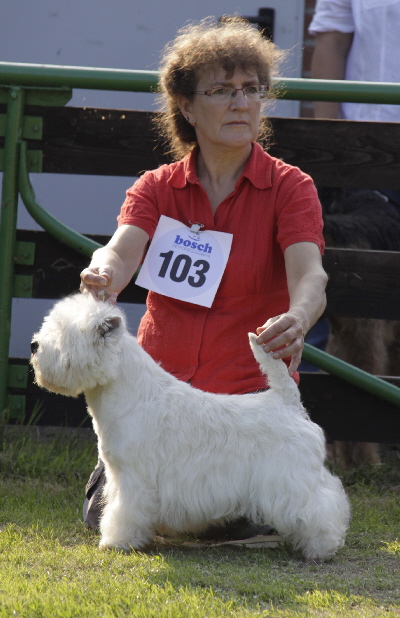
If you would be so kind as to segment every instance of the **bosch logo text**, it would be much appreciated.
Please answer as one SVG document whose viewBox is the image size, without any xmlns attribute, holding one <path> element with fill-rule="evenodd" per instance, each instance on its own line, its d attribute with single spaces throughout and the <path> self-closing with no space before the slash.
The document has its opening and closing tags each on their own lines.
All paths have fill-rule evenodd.
<svg viewBox="0 0 400 618">
<path fill-rule="evenodd" d="M 202 252 L 210 254 L 212 253 L 212 246 L 207 243 L 203 244 L 193 241 L 187 239 L 185 240 L 178 234 L 175 239 L 174 244 L 177 245 L 181 245 L 186 248 L 195 249 Z"/>
</svg>

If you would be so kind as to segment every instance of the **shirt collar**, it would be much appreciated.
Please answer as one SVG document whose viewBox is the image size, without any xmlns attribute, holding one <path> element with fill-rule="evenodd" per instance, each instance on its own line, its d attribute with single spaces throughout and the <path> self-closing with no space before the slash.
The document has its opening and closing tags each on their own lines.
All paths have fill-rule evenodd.
<svg viewBox="0 0 400 618">
<path fill-rule="evenodd" d="M 196 169 L 197 165 L 197 158 L 198 148 L 195 147 L 193 150 L 180 161 L 176 163 L 168 181 L 168 184 L 174 188 L 179 189 L 185 187 L 188 182 L 194 184 L 199 182 Z"/>
<path fill-rule="evenodd" d="M 256 141 L 252 143 L 252 151 L 243 171 L 242 176 L 248 178 L 255 188 L 260 189 L 265 189 L 272 186 L 272 171 L 271 158 Z"/>
<path fill-rule="evenodd" d="M 245 177 L 258 189 L 265 189 L 272 186 L 271 177 L 272 170 L 270 157 L 257 142 L 252 142 L 252 151 L 243 171 L 241 176 L 238 180 L 237 184 Z M 196 147 L 180 161 L 175 166 L 167 183 L 174 188 L 180 189 L 185 187 L 187 183 L 195 184 L 199 182 L 196 169 L 198 149 Z"/>
</svg>

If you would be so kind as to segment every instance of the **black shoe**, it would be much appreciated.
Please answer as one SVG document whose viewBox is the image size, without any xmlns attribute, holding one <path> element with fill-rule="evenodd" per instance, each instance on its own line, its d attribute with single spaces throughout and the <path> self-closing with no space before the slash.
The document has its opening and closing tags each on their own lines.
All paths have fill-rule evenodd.
<svg viewBox="0 0 400 618">
<path fill-rule="evenodd" d="M 275 535 L 277 534 L 276 530 L 270 525 L 259 525 L 255 524 L 243 517 L 236 520 L 221 525 L 211 526 L 203 532 L 198 534 L 197 537 L 199 540 L 224 542 L 225 541 L 243 540 L 252 538 L 260 535 L 264 536 Z"/>
<path fill-rule="evenodd" d="M 103 504 L 103 489 L 106 481 L 105 474 L 105 467 L 103 462 L 99 459 L 95 469 L 90 476 L 85 489 L 85 499 L 83 505 L 83 520 L 88 527 L 96 530 L 99 529 L 100 517 L 101 519 Z"/>
</svg>

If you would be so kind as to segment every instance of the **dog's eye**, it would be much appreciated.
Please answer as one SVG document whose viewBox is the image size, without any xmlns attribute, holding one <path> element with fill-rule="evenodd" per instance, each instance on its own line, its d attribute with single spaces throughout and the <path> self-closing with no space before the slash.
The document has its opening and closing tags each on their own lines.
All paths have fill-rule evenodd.
<svg viewBox="0 0 400 618">
<path fill-rule="evenodd" d="M 39 343 L 37 341 L 33 341 L 32 343 L 31 341 L 31 350 L 32 354 L 35 354 L 37 351 L 39 347 Z"/>
</svg>

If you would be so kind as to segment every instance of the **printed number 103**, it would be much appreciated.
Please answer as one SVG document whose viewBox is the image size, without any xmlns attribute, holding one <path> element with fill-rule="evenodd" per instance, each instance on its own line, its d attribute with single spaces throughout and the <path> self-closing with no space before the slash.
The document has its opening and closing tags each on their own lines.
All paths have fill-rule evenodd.
<svg viewBox="0 0 400 618">
<path fill-rule="evenodd" d="M 160 256 L 163 260 L 158 276 L 164 279 L 166 275 L 173 281 L 179 283 L 183 282 L 187 279 L 189 285 L 196 288 L 201 287 L 206 281 L 205 275 L 210 268 L 210 263 L 204 259 L 199 259 L 193 262 L 189 255 L 183 254 L 178 254 L 172 262 L 172 260 L 175 251 L 171 250 L 165 253 L 160 253 Z M 192 266 L 196 269 L 192 275 L 189 275 Z"/>
</svg>

